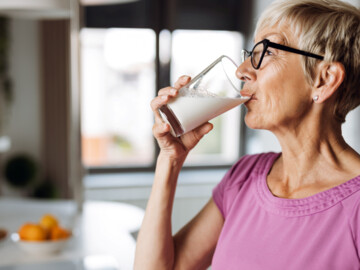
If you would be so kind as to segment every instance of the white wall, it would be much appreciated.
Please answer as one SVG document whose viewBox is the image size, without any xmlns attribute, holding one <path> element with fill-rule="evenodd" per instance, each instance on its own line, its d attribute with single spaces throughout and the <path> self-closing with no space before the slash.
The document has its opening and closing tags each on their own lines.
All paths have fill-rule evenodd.
<svg viewBox="0 0 360 270">
<path fill-rule="evenodd" d="M 346 2 L 350 3 L 355 6 L 360 7 L 360 0 L 344 0 L 344 2 Z"/>
<path fill-rule="evenodd" d="M 38 22 L 34 20 L 29 20 L 11 19 L 9 27 L 10 43 L 10 54 L 9 58 L 10 74 L 13 84 L 13 102 L 11 106 L 8 124 L 5 129 L 6 134 L 11 138 L 11 150 L 3 156 L 1 161 L 14 154 L 19 153 L 26 153 L 32 156 L 40 162 L 41 148 L 41 114 L 40 91 L 40 75 L 38 29 Z M 4 193 L 11 193 L 5 188 Z"/>
</svg>

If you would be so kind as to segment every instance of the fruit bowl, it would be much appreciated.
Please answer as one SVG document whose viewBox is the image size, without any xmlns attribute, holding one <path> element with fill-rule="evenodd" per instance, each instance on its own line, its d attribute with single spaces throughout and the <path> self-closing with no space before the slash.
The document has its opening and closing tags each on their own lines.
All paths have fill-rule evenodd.
<svg viewBox="0 0 360 270">
<path fill-rule="evenodd" d="M 33 241 L 21 240 L 18 233 L 13 233 L 11 236 L 11 240 L 22 250 L 27 253 L 32 255 L 43 256 L 51 255 L 59 253 L 65 249 L 72 237 L 69 237 L 65 239 L 54 240 L 38 241 Z"/>
</svg>

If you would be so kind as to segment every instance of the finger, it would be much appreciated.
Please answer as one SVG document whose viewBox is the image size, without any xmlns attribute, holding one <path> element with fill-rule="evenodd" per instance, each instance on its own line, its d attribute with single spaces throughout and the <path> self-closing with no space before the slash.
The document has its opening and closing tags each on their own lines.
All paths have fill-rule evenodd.
<svg viewBox="0 0 360 270">
<path fill-rule="evenodd" d="M 204 135 L 208 133 L 213 129 L 213 125 L 211 123 L 207 122 L 206 122 L 192 131 L 183 135 L 181 138 L 182 141 L 184 145 L 187 145 L 189 149 L 192 149 L 199 141 Z"/>
<path fill-rule="evenodd" d="M 168 87 L 161 89 L 158 91 L 158 95 L 165 95 L 176 96 L 178 93 L 178 89 L 177 89 L 173 87 Z"/>
<path fill-rule="evenodd" d="M 150 104 L 151 108 L 154 112 L 156 111 L 162 106 L 168 103 L 168 102 L 170 98 L 168 95 L 162 95 L 155 97 L 151 102 Z"/>
<path fill-rule="evenodd" d="M 184 75 L 182 76 L 175 82 L 174 87 L 178 89 L 179 89 L 185 85 L 190 81 L 191 77 L 187 76 L 188 75 Z"/>
<path fill-rule="evenodd" d="M 155 118 L 155 123 L 158 124 L 163 124 L 167 122 L 162 118 L 162 117 L 159 111 L 160 110 L 158 110 L 154 112 Z"/>
<path fill-rule="evenodd" d="M 169 100 L 169 96 L 159 96 L 157 97 L 151 101 L 151 107 L 153 111 L 155 118 L 155 123 L 160 124 L 166 123 L 165 122 L 162 117 L 160 113 L 159 109 L 166 104 L 167 104 L 168 100 Z"/>
<path fill-rule="evenodd" d="M 154 117 L 155 121 L 153 122 L 160 124 L 160 123 L 164 123 L 164 122 L 159 111 L 157 110 L 155 111 L 154 112 Z"/>
<path fill-rule="evenodd" d="M 205 123 L 195 129 L 194 130 L 195 135 L 199 140 L 205 135 L 210 132 L 213 128 L 213 124 L 212 124 L 208 122 Z"/>
<path fill-rule="evenodd" d="M 162 137 L 166 135 L 170 132 L 170 128 L 169 124 L 165 123 L 156 123 L 153 125 L 153 129 L 152 129 L 154 137 L 157 138 L 158 138 Z"/>
<path fill-rule="evenodd" d="M 159 109 L 155 109 L 153 112 L 154 116 L 154 122 L 158 124 L 160 124 L 165 123 L 165 122 L 162 117 L 160 113 L 160 110 Z"/>
</svg>

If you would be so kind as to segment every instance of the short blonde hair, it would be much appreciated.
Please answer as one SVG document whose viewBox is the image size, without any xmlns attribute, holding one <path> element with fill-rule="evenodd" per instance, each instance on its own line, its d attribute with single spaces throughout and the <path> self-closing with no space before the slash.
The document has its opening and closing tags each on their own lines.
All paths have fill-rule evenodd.
<svg viewBox="0 0 360 270">
<path fill-rule="evenodd" d="M 346 73 L 344 81 L 337 91 L 337 97 L 334 109 L 334 117 L 341 122 L 345 122 L 345 118 L 348 112 L 357 107 L 360 103 L 360 10 L 350 4 L 337 0 L 279 0 L 272 3 L 261 16 L 257 24 L 255 33 L 269 27 L 288 25 L 295 35 L 299 37 L 299 47 L 300 49 L 324 56 L 324 60 L 330 62 L 339 62 L 344 65 Z M 315 66 L 318 60 L 308 57 L 302 57 L 304 71 L 309 83 L 313 83 L 313 74 Z"/>
</svg>

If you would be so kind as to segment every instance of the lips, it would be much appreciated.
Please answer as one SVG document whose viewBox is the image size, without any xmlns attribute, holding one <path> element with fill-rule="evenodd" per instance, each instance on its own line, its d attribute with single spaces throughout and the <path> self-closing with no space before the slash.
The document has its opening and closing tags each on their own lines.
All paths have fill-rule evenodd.
<svg viewBox="0 0 360 270">
<path fill-rule="evenodd" d="M 242 96 L 250 97 L 253 96 L 253 91 L 252 91 L 248 88 L 244 88 L 246 89 L 242 89 L 240 92 Z"/>
<path fill-rule="evenodd" d="M 244 97 L 249 97 L 249 100 L 247 102 L 251 101 L 252 100 L 257 100 L 256 96 L 253 94 L 247 93 L 243 93 L 242 91 L 241 95 Z"/>
<path fill-rule="evenodd" d="M 252 91 L 248 88 L 246 89 L 241 90 L 241 95 L 245 97 L 249 97 L 250 99 L 246 102 L 245 103 L 245 104 L 251 101 L 257 100 L 257 98 L 253 92 L 255 91 Z"/>
<path fill-rule="evenodd" d="M 244 97 L 252 98 L 253 95 L 249 94 L 247 94 L 241 93 L 241 96 Z"/>
</svg>

